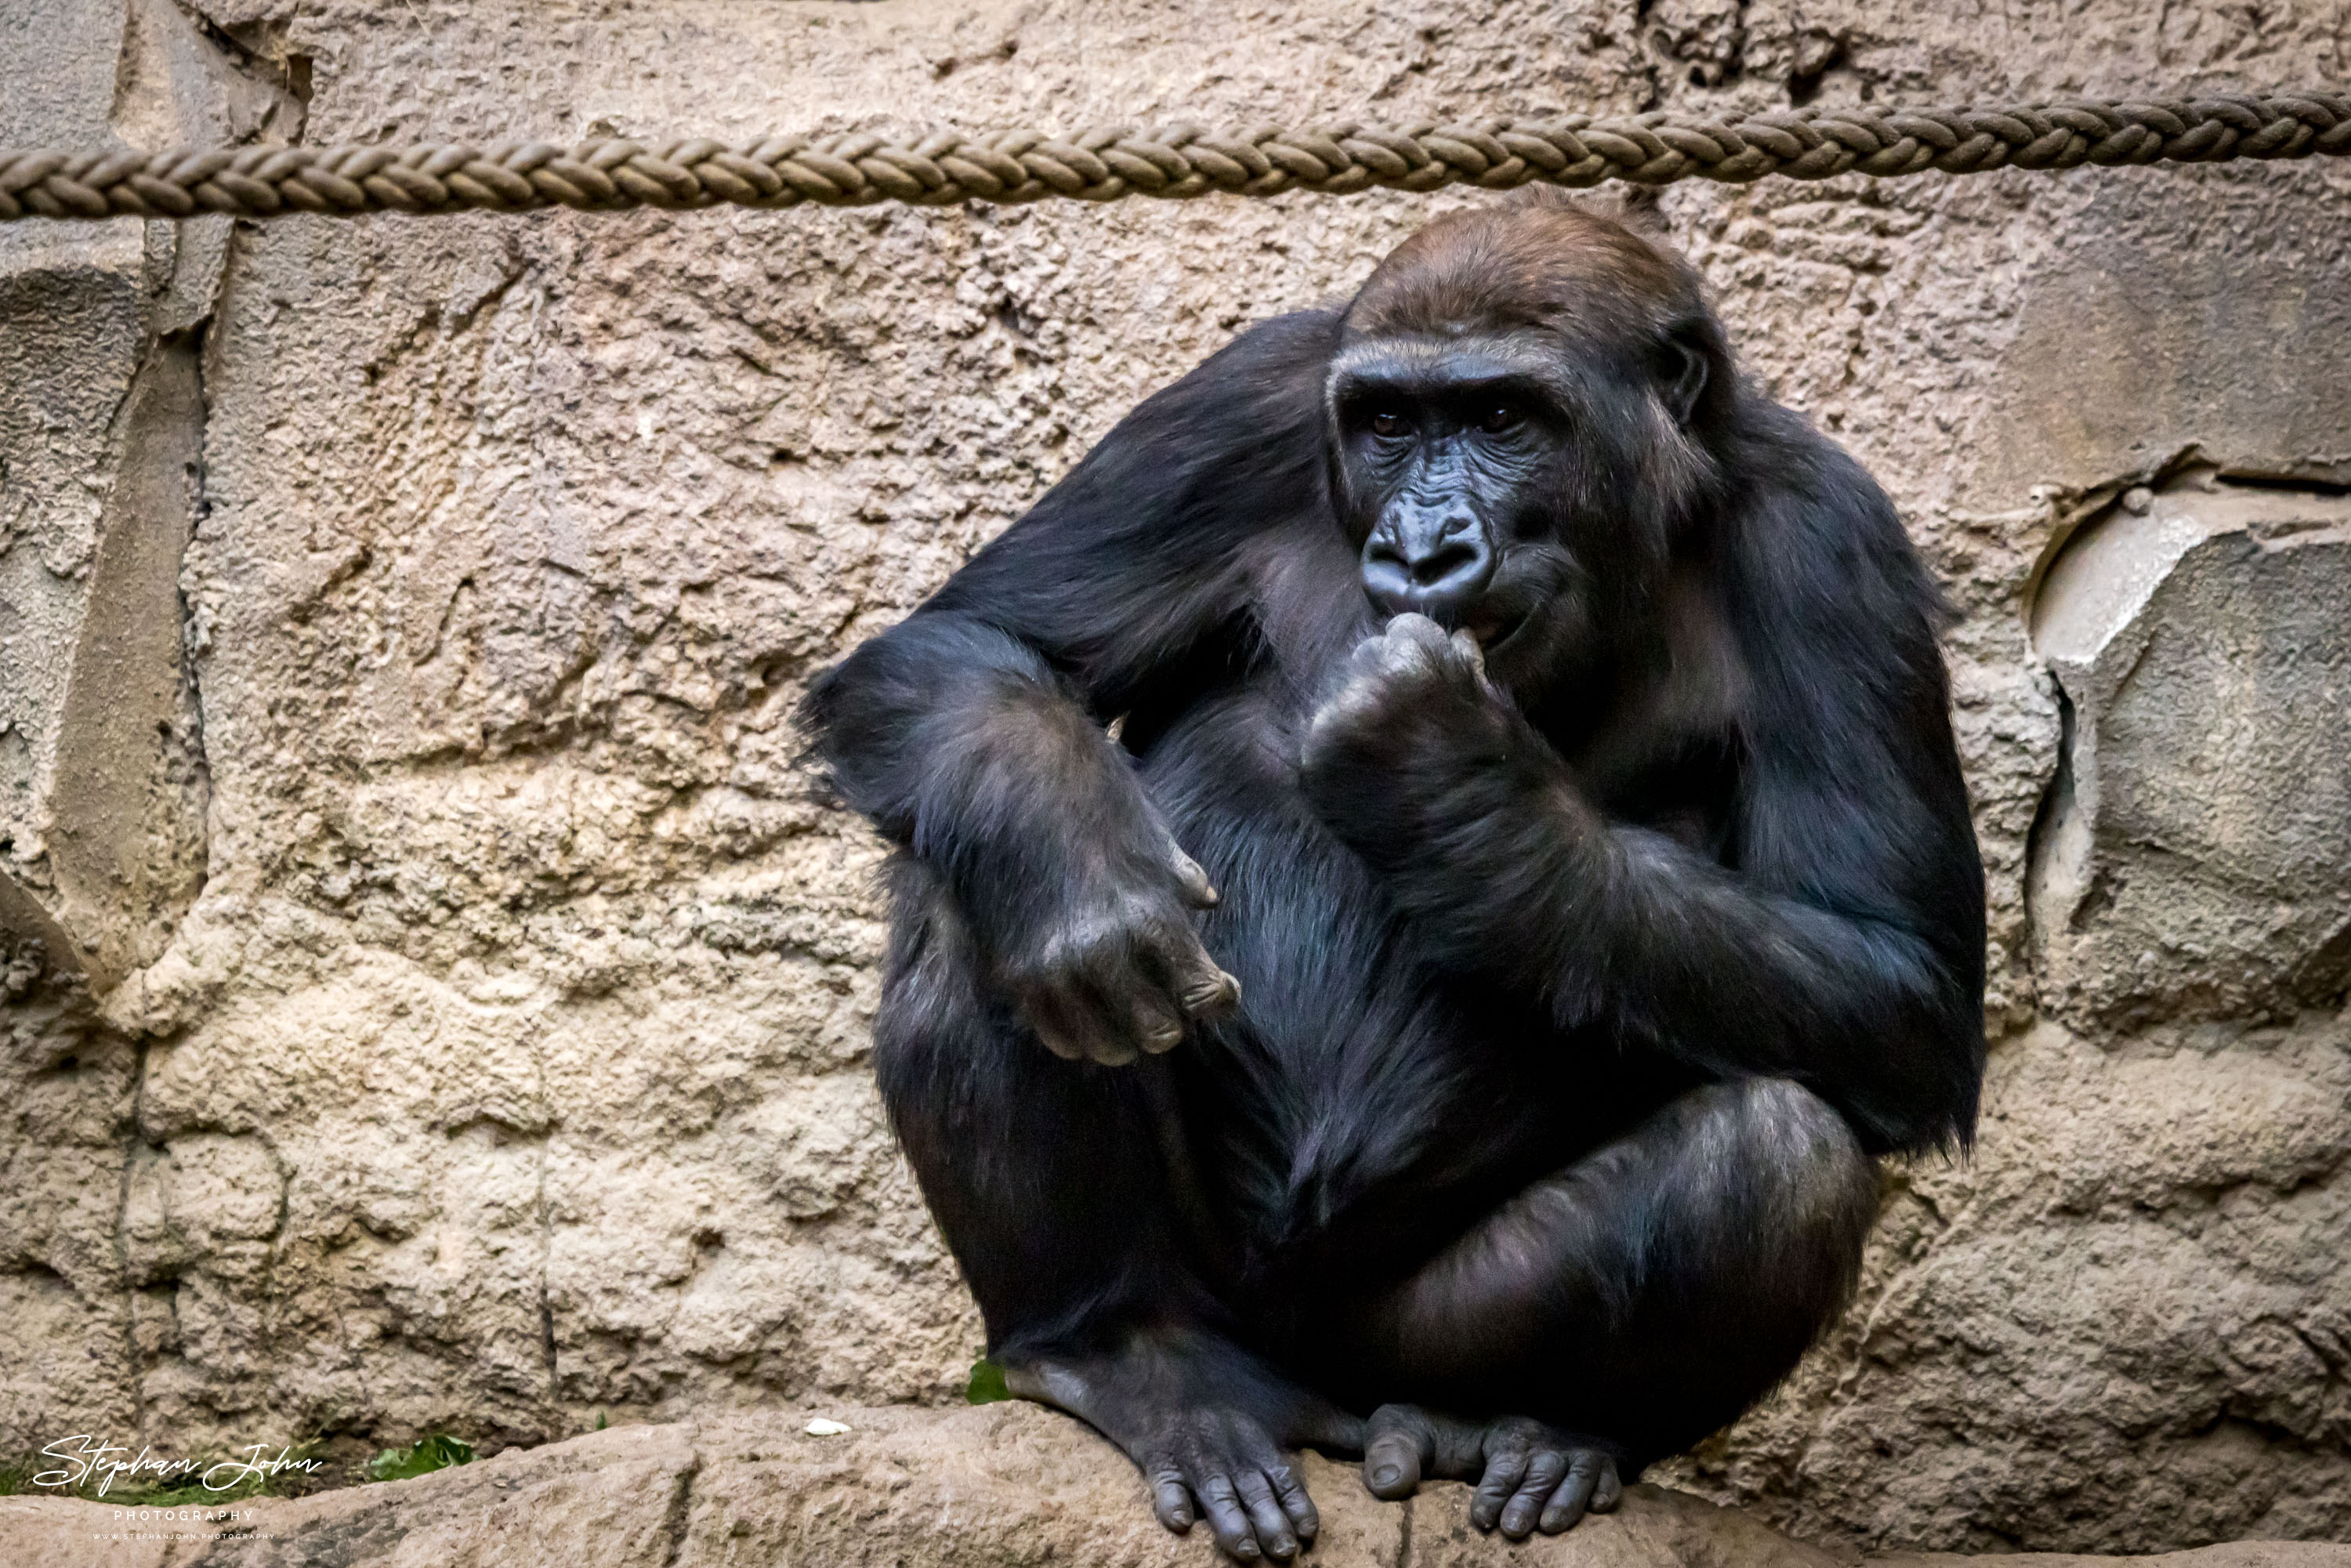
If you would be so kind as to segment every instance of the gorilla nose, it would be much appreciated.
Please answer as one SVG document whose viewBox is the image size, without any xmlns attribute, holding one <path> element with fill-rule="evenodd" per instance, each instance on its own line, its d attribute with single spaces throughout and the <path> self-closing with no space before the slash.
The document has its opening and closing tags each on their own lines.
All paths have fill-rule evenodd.
<svg viewBox="0 0 2351 1568">
<path fill-rule="evenodd" d="M 1365 547 L 1362 567 L 1363 583 L 1373 601 L 1387 615 L 1418 612 L 1451 627 L 1485 590 L 1495 571 L 1496 559 L 1475 517 L 1458 513 L 1437 517 L 1414 517 L 1376 529 Z"/>
</svg>

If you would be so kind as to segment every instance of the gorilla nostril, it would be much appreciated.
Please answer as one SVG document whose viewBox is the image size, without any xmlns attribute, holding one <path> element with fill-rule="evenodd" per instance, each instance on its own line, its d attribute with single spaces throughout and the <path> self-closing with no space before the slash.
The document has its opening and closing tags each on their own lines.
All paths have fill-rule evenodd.
<svg viewBox="0 0 2351 1568">
<path fill-rule="evenodd" d="M 1403 508 L 1383 521 L 1365 542 L 1361 562 L 1363 586 L 1376 606 L 1388 615 L 1412 612 L 1427 614 L 1449 625 L 1481 596 L 1496 570 L 1497 559 L 1474 515 L 1430 508 Z"/>
<path fill-rule="evenodd" d="M 1425 587 L 1435 587 L 1458 575 L 1473 570 L 1479 565 L 1482 552 L 1466 542 L 1452 538 L 1410 563 L 1409 570 L 1414 583 Z"/>
</svg>

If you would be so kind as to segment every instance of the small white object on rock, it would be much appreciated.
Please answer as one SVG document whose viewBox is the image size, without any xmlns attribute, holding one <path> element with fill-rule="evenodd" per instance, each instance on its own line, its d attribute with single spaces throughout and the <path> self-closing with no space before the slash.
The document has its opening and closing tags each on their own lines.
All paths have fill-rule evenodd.
<svg viewBox="0 0 2351 1568">
<path fill-rule="evenodd" d="M 847 1425 L 827 1417 L 819 1417 L 810 1421 L 804 1429 L 808 1435 L 818 1437 L 831 1437 L 847 1434 L 852 1430 Z"/>
</svg>

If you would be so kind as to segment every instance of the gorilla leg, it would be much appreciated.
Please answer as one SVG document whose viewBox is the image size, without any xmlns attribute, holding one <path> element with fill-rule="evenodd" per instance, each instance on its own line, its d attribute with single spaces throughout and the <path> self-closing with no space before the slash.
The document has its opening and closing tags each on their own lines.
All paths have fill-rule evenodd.
<svg viewBox="0 0 2351 1568">
<path fill-rule="evenodd" d="M 1408 1408 L 1374 1415 L 1365 1478 L 1384 1496 L 1408 1492 L 1417 1472 L 1485 1477 L 1472 1516 L 1520 1535 L 1536 1521 L 1559 1529 L 1614 1483 L 1598 1469 L 1600 1453 L 1623 1460 L 1631 1473 L 1729 1423 L 1782 1378 L 1849 1298 L 1880 1197 L 1876 1168 L 1840 1114 L 1805 1089 L 1782 1079 L 1719 1082 L 1684 1095 L 1628 1134 L 1514 1197 L 1368 1311 L 1367 1349 L 1414 1398 L 1444 1409 L 1539 1416 L 1551 1432 L 1522 1420 L 1480 1428 Z M 1569 1518 L 1533 1493 L 1563 1487 Z"/>
<path fill-rule="evenodd" d="M 1081 1337 L 1102 1309 L 1123 1300 L 1150 1300 L 1163 1282 L 1144 1276 L 1166 1263 L 1162 1180 L 1143 1152 L 1147 1124 L 1131 1075 L 1055 1059 L 1022 1029 L 982 979 L 982 961 L 953 903 L 922 863 L 902 859 L 892 869 L 896 922 L 874 1030 L 877 1083 L 931 1209 L 985 1315 L 992 1353 Z"/>
<path fill-rule="evenodd" d="M 1155 1058 L 1116 1068 L 1055 1058 L 998 1000 L 954 904 L 921 863 L 903 860 L 893 871 L 897 920 L 875 1031 L 876 1079 L 929 1207 L 985 1315 L 990 1348 L 1014 1393 L 1063 1408 L 1101 1430 L 1142 1467 L 1161 1521 L 1179 1531 L 1205 1515 L 1222 1548 L 1238 1558 L 1290 1557 L 1319 1524 L 1286 1449 L 1309 1442 L 1354 1450 L 1362 1426 L 1231 1339 L 1228 1314 L 1199 1277 L 1190 1220 L 1198 1207 L 1171 1139 L 1173 1103 Z"/>
</svg>

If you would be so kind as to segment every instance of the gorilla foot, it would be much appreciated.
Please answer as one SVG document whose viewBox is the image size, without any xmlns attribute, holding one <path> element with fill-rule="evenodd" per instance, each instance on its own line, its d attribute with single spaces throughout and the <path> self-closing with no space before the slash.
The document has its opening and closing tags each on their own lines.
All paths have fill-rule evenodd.
<svg viewBox="0 0 2351 1568">
<path fill-rule="evenodd" d="M 1505 1417 L 1484 1423 L 1463 1420 L 1405 1405 L 1387 1405 L 1375 1411 L 1368 1424 L 1363 1471 L 1366 1488 L 1382 1500 L 1396 1500 L 1412 1495 L 1423 1478 L 1475 1480 L 1469 1518 L 1479 1531 L 1499 1530 L 1512 1541 L 1533 1532 L 1558 1533 L 1574 1525 L 1587 1511 L 1606 1512 L 1616 1507 L 1622 1490 L 1614 1455 L 1596 1442 L 1524 1417 Z"/>
<path fill-rule="evenodd" d="M 1196 1512 L 1205 1517 L 1220 1550 L 1245 1563 L 1265 1556 L 1286 1563 L 1318 1534 L 1320 1518 L 1293 1462 L 1254 1417 L 1237 1410 L 1200 1409 L 1166 1416 L 1133 1451 L 1152 1492 L 1155 1515 L 1170 1531 L 1187 1532 Z"/>
<path fill-rule="evenodd" d="M 1003 1352 L 1008 1388 L 1016 1395 L 1057 1406 L 1086 1421 L 1127 1453 L 1141 1470 L 1160 1522 L 1181 1534 L 1204 1519 L 1222 1552 L 1240 1563 L 1287 1562 L 1315 1539 L 1321 1522 L 1290 1450 L 1308 1445 L 1354 1452 L 1361 1444 L 1363 1424 L 1326 1400 L 1295 1385 L 1258 1356 L 1204 1331 L 1186 1329 L 1134 1332 L 1116 1351 L 1070 1354 Z"/>
</svg>

